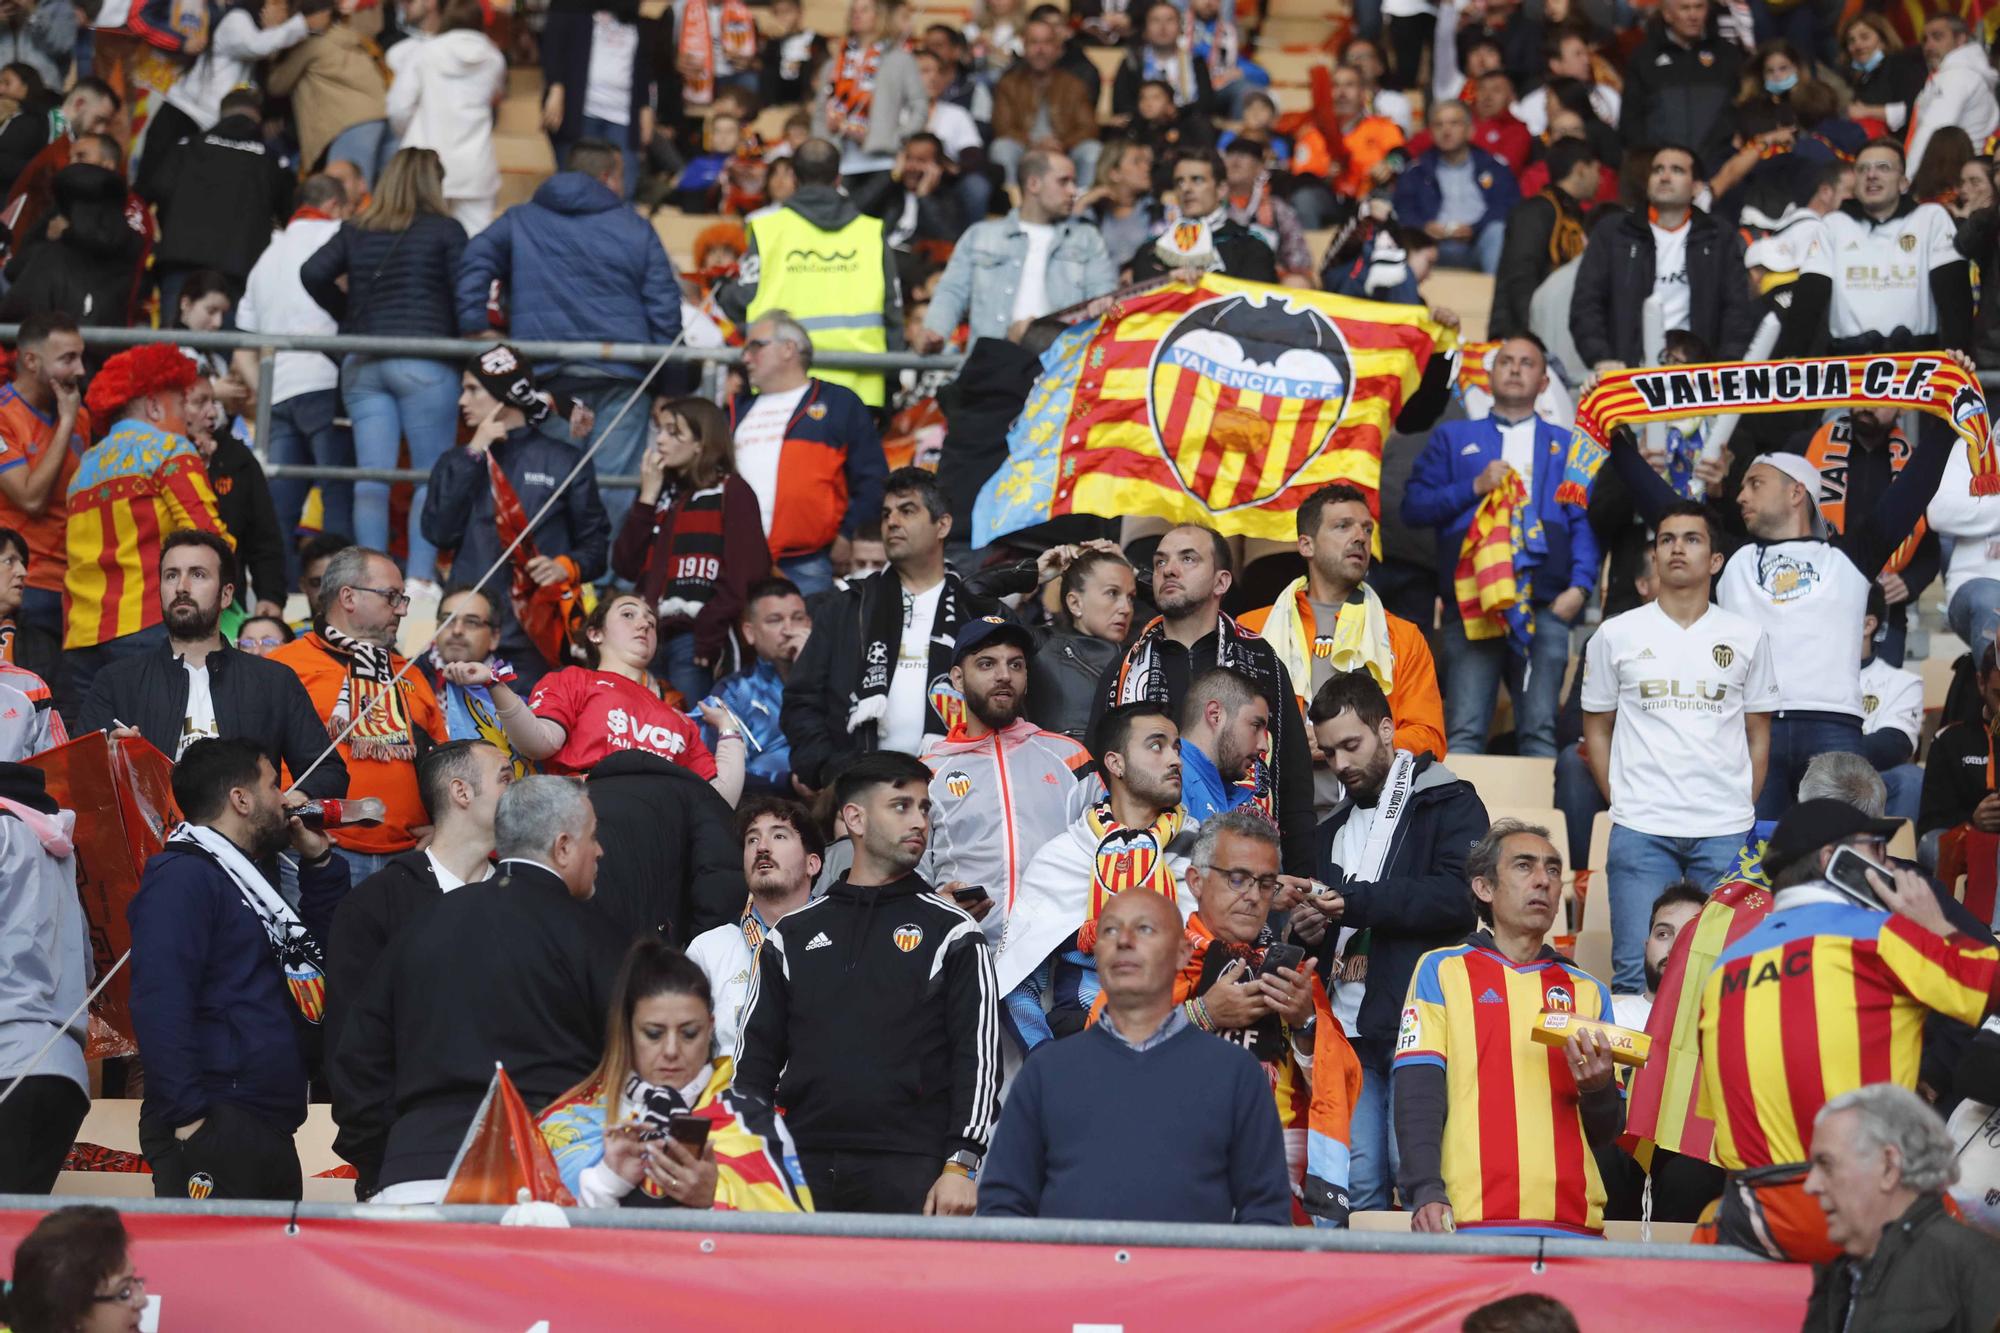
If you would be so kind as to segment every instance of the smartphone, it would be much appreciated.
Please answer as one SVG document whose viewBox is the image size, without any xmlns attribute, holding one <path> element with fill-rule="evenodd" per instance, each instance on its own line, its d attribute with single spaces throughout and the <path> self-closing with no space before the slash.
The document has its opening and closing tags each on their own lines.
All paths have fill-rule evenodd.
<svg viewBox="0 0 2000 1333">
<path fill-rule="evenodd" d="M 1825 880 L 1860 905 L 1878 911 L 1887 911 L 1876 890 L 1868 881 L 1866 871 L 1873 869 L 1886 884 L 1892 880 L 1891 871 L 1848 847 L 1843 846 L 1836 849 L 1825 870 Z"/>
<path fill-rule="evenodd" d="M 952 896 L 955 901 L 961 904 L 969 904 L 989 899 L 989 891 L 984 886 L 972 885 L 952 891 Z"/>
<path fill-rule="evenodd" d="M 1273 976 L 1279 969 L 1296 970 L 1304 958 L 1303 946 L 1285 943 L 1276 943 L 1267 947 L 1257 971 L 1257 976 Z"/>
<path fill-rule="evenodd" d="M 698 1157 L 701 1153 L 709 1136 L 712 1122 L 706 1117 L 682 1114 L 671 1116 L 667 1124 L 666 1133 L 676 1141 L 686 1147 Z"/>
</svg>

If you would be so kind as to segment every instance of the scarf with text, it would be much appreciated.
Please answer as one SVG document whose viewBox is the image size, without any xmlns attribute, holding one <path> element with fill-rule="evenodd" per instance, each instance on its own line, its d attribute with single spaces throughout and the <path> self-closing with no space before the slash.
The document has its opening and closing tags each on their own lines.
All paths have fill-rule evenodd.
<svg viewBox="0 0 2000 1333">
<path fill-rule="evenodd" d="M 1834 532 L 1847 532 L 1846 505 L 1851 488 L 1849 463 L 1857 448 L 1851 416 L 1844 416 L 1824 424 L 1813 434 L 1805 455 L 1822 476 L 1816 504 L 1822 518 Z M 1927 517 L 1920 517 L 1914 529 L 1896 548 L 1882 569 L 1888 573 L 1902 573 L 1929 532 Z M 1913 453 L 1912 445 L 1898 428 L 1891 428 L 1882 446 L 1888 453 L 1892 476 L 1899 474 Z"/>
<path fill-rule="evenodd" d="M 1272 758 L 1281 753 L 1288 712 L 1298 723 L 1296 710 L 1284 707 L 1285 699 L 1265 661 L 1246 646 L 1261 639 L 1258 635 L 1241 627 L 1230 615 L 1218 612 L 1217 666 L 1230 668 L 1257 682 L 1271 701 L 1268 748 L 1252 760 L 1251 780 L 1242 784 L 1255 792 L 1255 803 L 1268 817 L 1277 818 L 1276 781 Z M 1114 707 L 1144 700 L 1162 704 L 1177 713 L 1180 701 L 1171 697 L 1159 654 L 1166 635 L 1165 617 L 1157 616 L 1145 626 L 1126 653 L 1118 669 L 1107 704 Z"/>
<path fill-rule="evenodd" d="M 1085 825 L 1096 841 L 1086 919 L 1078 930 L 1077 947 L 1081 953 L 1093 954 L 1099 916 L 1112 897 L 1128 888 L 1146 888 L 1177 904 L 1180 885 L 1167 859 L 1169 850 L 1184 856 L 1191 848 L 1192 836 L 1185 847 L 1174 845 L 1185 831 L 1191 834 L 1195 825 L 1181 806 L 1162 814 L 1147 828 L 1124 827 L 1114 817 L 1108 800 L 1085 811 Z"/>
<path fill-rule="evenodd" d="M 825 106 L 827 138 L 838 142 L 852 126 L 865 130 L 868 125 L 878 67 L 890 44 L 885 40 L 865 42 L 851 37 L 835 59 L 832 83 Z"/>
<path fill-rule="evenodd" d="M 867 723 L 878 723 L 886 716 L 891 682 L 897 669 L 903 636 L 914 607 L 914 598 L 905 591 L 894 568 L 878 573 L 861 680 L 847 724 L 851 734 Z M 966 592 L 957 576 L 947 571 L 927 641 L 925 736 L 946 735 L 963 723 L 964 711 L 963 697 L 950 684 L 952 657 L 966 602 Z"/>
<path fill-rule="evenodd" d="M 528 566 L 540 556 L 532 537 L 521 539 L 510 557 L 509 596 L 516 619 L 543 660 L 556 670 L 577 660 L 572 649 L 581 640 L 585 613 L 579 568 L 571 556 L 554 556 L 565 576 L 553 584 L 541 585 L 528 572 Z M 492 449 L 485 451 L 497 535 L 504 549 L 528 530 L 529 519 L 524 506 Z"/>
<path fill-rule="evenodd" d="M 652 533 L 653 549 L 642 583 L 642 593 L 654 603 L 662 637 L 683 622 L 692 621 L 716 594 L 722 570 L 724 487 L 721 483 L 699 490 L 676 483 L 663 490 L 654 508 Z"/>
<path fill-rule="evenodd" d="M 1467 640 L 1480 641 L 1505 636 L 1516 655 L 1526 658 L 1536 629 L 1529 597 L 1530 578 L 1547 547 L 1541 524 L 1519 475 L 1509 468 L 1504 481 L 1482 498 L 1464 538 L 1455 573 L 1455 594 Z"/>
<path fill-rule="evenodd" d="M 692 105 L 708 105 L 714 101 L 716 78 L 716 41 L 711 29 L 713 18 L 709 0 L 685 0 L 679 28 L 680 52 L 698 67 L 699 73 L 683 76 L 683 89 L 686 102 Z M 757 36 L 755 23 L 744 0 L 720 0 L 720 52 L 737 71 L 747 69 L 756 60 Z"/>
<path fill-rule="evenodd" d="M 356 717 L 360 719 L 347 741 L 352 758 L 365 761 L 412 762 L 418 756 L 413 727 L 401 690 L 396 686 L 393 654 L 385 647 L 353 637 L 326 623 L 314 630 L 322 650 L 346 663 L 347 671 L 326 727 L 330 737 L 338 737 Z"/>
<path fill-rule="evenodd" d="M 1553 184 L 1536 196 L 1546 199 L 1554 210 L 1555 219 L 1551 230 L 1547 253 L 1552 271 L 1580 256 L 1585 247 L 1586 233 L 1582 218 L 1573 204 L 1565 208 L 1566 198 Z"/>
<path fill-rule="evenodd" d="M 197 854 L 214 863 L 232 880 L 249 908 L 256 914 L 303 1020 L 317 1026 L 323 1019 L 325 995 L 324 952 L 287 902 L 237 846 L 215 829 L 183 822 L 168 835 L 167 846 Z"/>
<path fill-rule="evenodd" d="M 1577 422 L 1557 499 L 1579 507 L 1587 505 L 1590 488 L 1608 456 L 1610 433 L 1623 426 L 1711 413 L 1766 413 L 1893 404 L 1946 420 L 1966 446 L 1973 475 L 1969 491 L 1975 495 L 2000 494 L 2000 470 L 1990 440 L 1991 421 L 1977 378 L 1939 352 L 1908 353 L 1807 358 L 1784 361 L 1732 362 L 1620 371 L 1604 376 L 1579 405 Z"/>
</svg>

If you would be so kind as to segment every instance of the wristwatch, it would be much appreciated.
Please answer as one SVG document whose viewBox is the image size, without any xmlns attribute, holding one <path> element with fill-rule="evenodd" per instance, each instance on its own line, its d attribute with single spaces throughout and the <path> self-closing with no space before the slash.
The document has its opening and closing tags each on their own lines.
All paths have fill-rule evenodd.
<svg viewBox="0 0 2000 1333">
<path fill-rule="evenodd" d="M 983 1159 L 981 1154 L 969 1150 L 961 1149 L 947 1157 L 946 1165 L 959 1167 L 969 1175 L 976 1177 Z"/>
</svg>

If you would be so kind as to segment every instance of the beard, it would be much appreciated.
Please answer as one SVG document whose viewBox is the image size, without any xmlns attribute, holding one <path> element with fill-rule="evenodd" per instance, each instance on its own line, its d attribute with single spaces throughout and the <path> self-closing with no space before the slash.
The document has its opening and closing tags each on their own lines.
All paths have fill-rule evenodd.
<svg viewBox="0 0 2000 1333">
<path fill-rule="evenodd" d="M 164 610 L 163 618 L 171 638 L 184 641 L 205 639 L 215 632 L 219 624 L 220 606 L 205 608 L 191 602 L 175 602 Z"/>
<path fill-rule="evenodd" d="M 1343 780 L 1345 786 L 1357 805 L 1372 806 L 1380 795 L 1388 773 L 1393 752 L 1387 747 L 1378 747 L 1376 753 L 1362 768 L 1361 774 L 1355 782 L 1350 784 Z"/>
<path fill-rule="evenodd" d="M 262 812 L 253 830 L 252 847 L 245 849 L 252 861 L 260 861 L 284 851 L 290 842 L 289 823 L 290 815 L 282 805 L 275 804 Z"/>
<path fill-rule="evenodd" d="M 995 703 L 990 695 L 974 694 L 968 690 L 965 700 L 968 711 L 991 731 L 1002 731 L 1020 716 L 1023 698 L 1018 691 L 1005 703 Z"/>
<path fill-rule="evenodd" d="M 1186 615 L 1204 606 L 1208 599 L 1195 596 L 1183 586 L 1174 593 L 1160 597 L 1155 604 L 1164 617 L 1178 618 Z"/>
<path fill-rule="evenodd" d="M 1650 996 L 1656 995 L 1663 980 L 1665 958 L 1658 965 L 1650 958 L 1646 958 L 1643 964 L 1644 981 L 1646 994 Z"/>
</svg>

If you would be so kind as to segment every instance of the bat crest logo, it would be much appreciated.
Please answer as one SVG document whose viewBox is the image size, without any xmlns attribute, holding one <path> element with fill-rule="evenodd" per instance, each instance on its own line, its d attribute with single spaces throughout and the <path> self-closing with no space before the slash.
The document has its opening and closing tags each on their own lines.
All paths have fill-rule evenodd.
<svg viewBox="0 0 2000 1333">
<path fill-rule="evenodd" d="M 191 1174 L 187 1180 L 187 1194 L 190 1199 L 203 1200 L 210 1198 L 214 1189 L 214 1180 L 208 1172 L 198 1171 Z"/>
<path fill-rule="evenodd" d="M 920 925 L 913 923 L 906 923 L 895 928 L 892 938 L 894 943 L 899 950 L 906 953 L 912 952 L 922 943 L 924 933 Z"/>
<path fill-rule="evenodd" d="M 1717 666 L 1725 669 L 1730 666 L 1734 658 L 1734 650 L 1730 645 L 1722 644 L 1715 644 L 1711 650 L 1711 655 Z"/>
<path fill-rule="evenodd" d="M 1225 295 L 1189 310 L 1157 344 L 1149 374 L 1148 417 L 1155 441 L 1188 494 L 1214 514 L 1255 507 L 1283 491 L 1327 447 L 1344 414 L 1354 382 L 1351 354 L 1337 325 L 1322 312 L 1282 292 Z"/>
<path fill-rule="evenodd" d="M 1160 855 L 1159 842 L 1149 830 L 1119 829 L 1108 834 L 1100 841 L 1095 858 L 1096 887 L 1107 897 L 1130 888 L 1146 884 L 1151 877 Z"/>
<path fill-rule="evenodd" d="M 1951 408 L 1953 422 L 1960 426 L 1964 426 L 1975 418 L 1986 414 L 1987 408 L 1982 395 L 1975 386 L 1968 384 L 1959 388 L 1953 398 Z"/>
<path fill-rule="evenodd" d="M 955 770 L 946 775 L 946 788 L 953 797 L 962 799 L 968 795 L 972 786 L 970 776 L 961 770 Z"/>
</svg>

